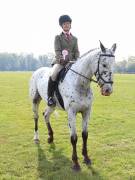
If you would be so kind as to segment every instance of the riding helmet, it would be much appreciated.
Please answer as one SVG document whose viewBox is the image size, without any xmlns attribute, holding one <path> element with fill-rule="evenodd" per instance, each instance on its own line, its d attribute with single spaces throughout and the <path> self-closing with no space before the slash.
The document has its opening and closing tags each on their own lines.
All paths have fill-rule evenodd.
<svg viewBox="0 0 135 180">
<path fill-rule="evenodd" d="M 71 16 L 66 15 L 62 15 L 61 17 L 60 15 L 59 21 L 59 25 L 62 26 L 62 24 L 66 22 L 70 22 L 71 24 L 72 20 L 70 17 Z"/>
</svg>

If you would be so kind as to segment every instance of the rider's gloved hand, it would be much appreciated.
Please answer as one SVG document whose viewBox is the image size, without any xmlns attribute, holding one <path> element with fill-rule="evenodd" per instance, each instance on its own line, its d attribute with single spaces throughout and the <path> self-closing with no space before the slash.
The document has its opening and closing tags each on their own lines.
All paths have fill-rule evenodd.
<svg viewBox="0 0 135 180">
<path fill-rule="evenodd" d="M 62 65 L 66 65 L 67 64 L 69 60 L 69 56 L 67 55 L 66 55 L 64 60 L 63 55 L 60 59 L 60 64 Z"/>
</svg>

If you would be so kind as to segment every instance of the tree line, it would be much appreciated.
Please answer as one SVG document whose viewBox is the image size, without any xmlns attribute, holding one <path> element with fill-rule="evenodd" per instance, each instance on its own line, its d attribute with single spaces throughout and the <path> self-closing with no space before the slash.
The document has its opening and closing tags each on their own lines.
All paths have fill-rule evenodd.
<svg viewBox="0 0 135 180">
<path fill-rule="evenodd" d="M 50 53 L 50 54 L 45 55 L 41 55 L 37 57 L 33 57 L 35 56 L 32 54 L 23 54 L 7 53 L 0 53 L 0 71 L 33 71 L 39 68 L 39 67 L 48 66 L 48 67 L 51 66 L 52 59 L 54 58 L 54 55 Z"/>
<path fill-rule="evenodd" d="M 54 58 L 54 54 L 52 53 L 50 53 L 46 55 L 40 55 L 37 57 L 36 57 L 32 54 L 24 54 L 6 53 L 0 53 L 0 71 L 33 71 L 39 68 L 39 67 L 43 67 L 45 66 L 50 67 L 51 65 L 51 63 Z M 121 61 L 115 63 L 115 67 L 114 69 L 115 73 L 135 73 L 135 56 L 131 56 Z"/>
<path fill-rule="evenodd" d="M 116 62 L 115 65 L 114 71 L 117 73 L 135 73 L 135 56 L 132 56 L 128 57 L 129 58 L 123 60 L 123 61 Z"/>
</svg>

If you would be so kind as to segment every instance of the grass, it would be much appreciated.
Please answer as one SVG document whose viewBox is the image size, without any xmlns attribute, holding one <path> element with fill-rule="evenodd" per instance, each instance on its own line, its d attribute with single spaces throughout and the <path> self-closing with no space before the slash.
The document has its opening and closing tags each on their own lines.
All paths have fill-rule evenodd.
<svg viewBox="0 0 135 180">
<path fill-rule="evenodd" d="M 33 142 L 33 135 L 34 129 L 33 116 L 31 108 L 31 103 L 28 94 L 28 86 L 31 73 L 29 72 L 14 73 L 10 72 L 5 73 L 1 72 L 0 75 L 0 180 L 16 180 L 20 179 L 27 180 L 36 180 L 40 179 L 49 180 L 112 180 L 135 180 L 135 75 L 115 75 L 114 93 L 109 97 L 104 97 L 100 95 L 99 88 L 94 84 L 92 84 L 94 95 L 94 99 L 91 119 L 89 127 L 88 150 L 93 163 L 91 167 L 88 167 L 82 163 L 83 159 L 81 153 L 81 146 L 82 142 L 81 135 L 81 117 L 77 115 L 77 122 L 78 142 L 77 147 L 79 160 L 82 170 L 78 173 L 72 172 L 71 167 L 71 148 L 68 125 L 67 124 L 67 113 L 58 110 L 58 115 L 52 115 L 51 122 L 54 133 L 54 144 L 50 145 L 47 142 L 47 129 L 43 120 L 42 113 L 44 110 L 44 103 L 42 102 L 40 109 L 39 131 L 40 135 L 40 144 L 36 146 Z"/>
</svg>

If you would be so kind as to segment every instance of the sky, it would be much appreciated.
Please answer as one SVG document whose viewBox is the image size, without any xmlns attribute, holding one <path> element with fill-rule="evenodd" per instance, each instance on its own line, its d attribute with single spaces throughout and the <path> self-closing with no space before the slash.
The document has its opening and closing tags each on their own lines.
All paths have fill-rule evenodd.
<svg viewBox="0 0 135 180">
<path fill-rule="evenodd" d="M 103 43 L 105 47 L 110 48 L 115 43 L 117 44 L 116 57 L 116 61 L 120 61 L 127 57 L 135 54 L 135 8 L 134 10 L 135 4 L 134 0 L 70 0 L 66 1 L 62 0 L 0 0 L 0 52 L 27 53 L 34 53 L 36 56 L 40 54 L 54 53 L 54 39 L 55 35 L 60 34 L 62 30 L 58 22 L 59 16 L 64 14 L 68 14 L 72 19 L 72 26 L 71 33 L 78 38 L 78 42 L 80 53 L 83 54 L 91 49 L 99 47 L 99 39 Z"/>
</svg>

